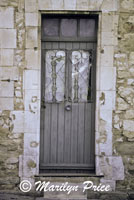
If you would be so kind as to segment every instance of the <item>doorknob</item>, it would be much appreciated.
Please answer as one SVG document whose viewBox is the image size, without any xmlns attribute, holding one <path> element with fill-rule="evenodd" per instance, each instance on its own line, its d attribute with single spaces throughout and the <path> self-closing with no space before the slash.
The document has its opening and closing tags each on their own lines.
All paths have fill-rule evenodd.
<svg viewBox="0 0 134 200">
<path fill-rule="evenodd" d="M 65 107 L 66 112 L 67 111 L 71 111 L 71 107 L 72 106 L 68 105 L 66 106 Z"/>
</svg>

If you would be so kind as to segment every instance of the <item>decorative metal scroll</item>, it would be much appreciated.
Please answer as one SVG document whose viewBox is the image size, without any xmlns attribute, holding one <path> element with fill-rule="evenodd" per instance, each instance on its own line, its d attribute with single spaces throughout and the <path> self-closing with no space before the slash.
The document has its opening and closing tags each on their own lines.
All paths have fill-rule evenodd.
<svg viewBox="0 0 134 200">
<path fill-rule="evenodd" d="M 91 74 L 92 56 L 92 52 L 80 50 L 78 51 L 73 51 L 72 54 L 72 101 L 75 102 L 85 102 L 89 100 L 91 95 L 90 87 L 91 85 Z"/>
<path fill-rule="evenodd" d="M 56 101 L 62 101 L 64 100 L 65 82 L 65 52 L 63 51 L 54 50 L 52 51 L 47 51 L 46 54 L 46 75 L 45 92 L 45 101 L 51 102 L 51 101 L 55 102 Z"/>
</svg>

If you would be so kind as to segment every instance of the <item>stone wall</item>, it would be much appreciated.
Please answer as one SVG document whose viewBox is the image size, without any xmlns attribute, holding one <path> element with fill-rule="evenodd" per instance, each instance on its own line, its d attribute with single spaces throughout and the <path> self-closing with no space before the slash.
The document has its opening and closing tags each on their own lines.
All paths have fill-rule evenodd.
<svg viewBox="0 0 134 200">
<path fill-rule="evenodd" d="M 97 46 L 97 72 L 96 127 L 96 174 L 105 176 L 99 180 L 105 183 L 109 183 L 114 190 L 117 182 L 116 188 L 121 189 L 134 189 L 134 183 L 133 179 L 134 173 L 134 117 L 134 44 L 134 0 L 52 0 L 0 0 L 0 94 L 0 185 L 0 189 L 12 189 L 17 190 L 21 179 L 28 179 L 34 182 L 34 176 L 39 174 L 39 164 L 40 106 L 40 83 L 41 61 L 41 46 L 40 41 L 41 33 L 41 13 L 48 12 L 61 12 L 66 13 L 75 11 L 80 12 L 91 11 L 99 15 L 98 45 Z"/>
<path fill-rule="evenodd" d="M 18 175 L 19 167 L 19 155 L 23 153 L 23 138 L 24 134 L 23 127 L 24 104 L 23 97 L 23 70 L 25 67 L 25 60 L 24 56 L 25 44 L 25 31 L 24 8 L 24 1 L 10 1 L 1 0 L 0 3 L 0 189 L 14 189 L 19 183 L 19 173 Z"/>
<path fill-rule="evenodd" d="M 120 1 L 119 25 L 118 30 L 118 46 L 115 52 L 114 59 L 114 63 L 116 67 L 117 71 L 116 88 L 116 109 L 113 113 L 113 154 L 122 156 L 125 169 L 125 180 L 117 182 L 117 187 L 124 189 L 134 189 L 134 44 L 134 1 L 124 1 Z"/>
</svg>

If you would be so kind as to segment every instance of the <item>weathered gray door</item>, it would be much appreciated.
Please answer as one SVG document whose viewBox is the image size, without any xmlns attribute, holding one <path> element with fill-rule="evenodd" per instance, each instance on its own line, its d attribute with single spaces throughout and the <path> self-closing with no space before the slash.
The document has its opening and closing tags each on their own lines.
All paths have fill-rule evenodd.
<svg viewBox="0 0 134 200">
<path fill-rule="evenodd" d="M 94 170 L 94 121 L 95 99 L 95 63 L 96 31 L 96 20 L 93 18 L 58 18 L 46 17 L 42 19 L 42 75 L 42 86 L 41 109 L 41 132 L 40 155 L 40 172 L 67 172 L 82 173 Z"/>
</svg>

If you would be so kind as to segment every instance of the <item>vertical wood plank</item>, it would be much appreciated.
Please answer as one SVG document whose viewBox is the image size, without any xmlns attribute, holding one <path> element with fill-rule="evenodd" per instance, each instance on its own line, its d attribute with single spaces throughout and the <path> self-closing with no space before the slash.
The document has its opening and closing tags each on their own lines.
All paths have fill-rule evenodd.
<svg viewBox="0 0 134 200">
<path fill-rule="evenodd" d="M 65 42 L 60 42 L 59 45 L 60 50 L 61 49 L 65 49 Z"/>
<path fill-rule="evenodd" d="M 64 143 L 64 163 L 70 163 L 71 149 L 71 142 L 70 144 L 71 140 L 71 111 L 66 111 L 65 109 L 65 128 Z"/>
<path fill-rule="evenodd" d="M 44 156 L 43 158 L 44 146 L 44 133 L 45 135 L 44 131 L 45 117 L 44 109 L 41 109 L 41 114 L 40 112 L 41 117 L 40 128 L 40 163 L 43 163 L 44 162 L 44 158 L 43 160 Z"/>
<path fill-rule="evenodd" d="M 67 60 L 68 66 L 68 88 L 67 86 L 68 90 L 68 98 L 70 102 L 72 99 L 72 61 L 71 63 L 72 59 L 72 52 L 68 52 L 68 62 Z"/>
<path fill-rule="evenodd" d="M 72 103 L 72 119 L 71 134 L 71 163 L 77 163 L 77 144 L 78 134 L 77 136 L 78 128 L 78 103 Z"/>
<path fill-rule="evenodd" d="M 79 107 L 78 120 L 78 141 L 77 150 L 78 154 L 77 155 L 78 163 L 83 163 L 84 159 L 83 157 L 84 153 L 84 127 L 85 129 L 84 124 L 84 103 L 79 103 Z"/>
<path fill-rule="evenodd" d="M 78 42 L 74 42 L 73 45 L 73 50 L 79 50 L 79 43 Z"/>
<path fill-rule="evenodd" d="M 90 150 L 91 148 L 90 157 L 90 162 L 94 167 L 95 165 L 95 103 L 92 103 L 91 112 L 92 119 L 91 120 L 91 147 Z"/>
<path fill-rule="evenodd" d="M 81 49 L 86 49 L 86 43 L 81 42 L 80 45 L 80 49 L 83 50 Z"/>
<path fill-rule="evenodd" d="M 51 163 L 56 163 L 56 159 L 57 147 L 57 123 L 58 125 L 57 120 L 58 119 L 57 116 L 58 116 L 57 111 L 57 104 L 52 104 L 51 107 L 52 105 L 51 118 Z"/>
<path fill-rule="evenodd" d="M 52 45 L 52 43 L 50 42 L 46 42 L 45 45 L 45 49 L 51 49 Z"/>
<path fill-rule="evenodd" d="M 89 103 L 85 103 L 85 145 L 84 145 L 85 147 L 84 160 L 86 164 L 90 164 L 90 159 L 91 143 L 91 107 L 92 109 L 91 105 L 93 104 Z"/>
<path fill-rule="evenodd" d="M 70 42 L 66 43 L 66 46 L 67 50 L 71 50 L 72 48 L 72 44 L 73 43 Z"/>
<path fill-rule="evenodd" d="M 44 123 L 44 133 L 43 131 L 44 137 L 44 148 L 41 150 L 44 152 L 42 152 L 44 159 L 43 163 L 49 163 L 50 159 L 50 138 L 51 140 L 50 135 L 51 119 L 51 104 L 46 104 L 46 109 L 44 109 L 45 120 Z"/>
<path fill-rule="evenodd" d="M 58 131 L 57 146 L 57 163 L 63 163 L 64 153 L 64 105 L 65 107 L 64 103 L 62 103 L 58 105 L 59 109 L 58 120 Z"/>
<path fill-rule="evenodd" d="M 94 48 L 93 47 L 93 43 L 86 43 L 86 46 L 87 50 Z"/>
<path fill-rule="evenodd" d="M 53 42 L 52 44 L 52 48 L 55 50 L 57 50 L 59 46 L 59 43 L 57 42 Z"/>
</svg>

